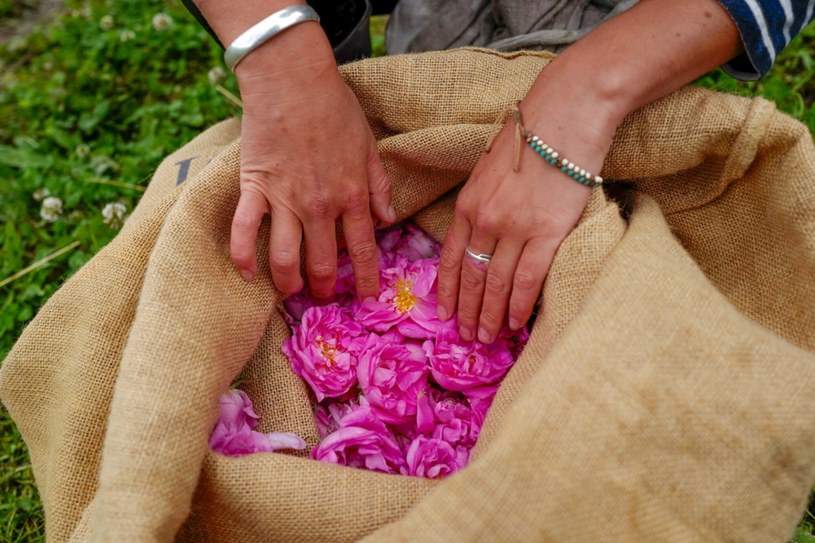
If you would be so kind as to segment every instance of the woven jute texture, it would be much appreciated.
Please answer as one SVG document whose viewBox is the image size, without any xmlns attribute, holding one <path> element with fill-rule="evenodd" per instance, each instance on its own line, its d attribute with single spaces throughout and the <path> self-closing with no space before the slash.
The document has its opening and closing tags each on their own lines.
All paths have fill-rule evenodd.
<svg viewBox="0 0 815 543">
<path fill-rule="evenodd" d="M 631 183 L 626 221 L 617 205 L 597 190 L 578 226 L 560 247 L 548 277 L 528 347 L 501 387 L 469 467 L 444 481 L 429 481 L 321 464 L 302 454 L 258 454 L 232 460 L 209 452 L 206 441 L 217 417 L 217 400 L 239 373 L 262 418 L 261 430 L 295 431 L 314 446 L 317 434 L 304 385 L 294 377 L 279 349 L 287 331 L 279 310 L 281 300 L 264 265 L 253 283 L 242 282 L 228 258 L 230 222 L 239 194 L 239 122 L 217 124 L 164 161 L 122 232 L 54 295 L 23 333 L 0 372 L 0 395 L 28 445 L 44 505 L 48 541 L 196 542 L 505 541 L 785 541 L 794 530 L 815 477 L 815 226 L 815 149 L 807 128 L 774 110 L 772 104 L 687 88 L 630 115 L 619 130 L 603 170 L 604 178 Z M 395 207 L 401 217 L 412 216 L 435 237 L 443 238 L 453 210 L 455 187 L 467 177 L 501 113 L 524 93 L 551 56 L 523 53 L 500 55 L 479 49 L 365 60 L 342 68 L 368 116 L 393 183 Z M 266 262 L 267 225 L 258 243 L 260 262 Z"/>
</svg>

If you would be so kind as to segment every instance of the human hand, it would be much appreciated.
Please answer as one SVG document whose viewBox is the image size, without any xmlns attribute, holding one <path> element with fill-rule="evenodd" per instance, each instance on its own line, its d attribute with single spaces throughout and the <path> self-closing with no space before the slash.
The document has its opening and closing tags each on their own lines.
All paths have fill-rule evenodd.
<svg viewBox="0 0 815 543">
<path fill-rule="evenodd" d="M 362 299 L 379 294 L 378 260 L 371 213 L 384 222 L 395 222 L 395 213 L 390 205 L 390 188 L 387 175 L 379 158 L 375 141 L 356 97 L 341 78 L 324 35 L 317 25 L 302 24 L 286 31 L 280 38 L 298 39 L 300 46 L 289 61 L 285 49 L 259 48 L 241 62 L 236 70 L 244 103 L 240 179 L 241 196 L 233 219 L 231 237 L 231 257 L 244 279 L 250 280 L 257 274 L 256 245 L 258 228 L 264 215 L 271 214 L 269 262 L 275 286 L 285 293 L 298 292 L 303 285 L 300 269 L 300 244 L 304 237 L 307 277 L 313 296 L 329 299 L 333 294 L 337 261 L 335 222 L 340 219 L 354 270 L 358 296 Z M 316 31 L 320 36 L 305 36 Z"/>
<path fill-rule="evenodd" d="M 556 251 L 563 240 L 573 229 L 588 201 L 591 190 L 547 163 L 521 140 L 520 171 L 513 171 L 515 126 L 511 119 L 496 139 L 490 152 L 482 156 L 458 197 L 453 219 L 441 253 L 438 294 L 439 318 L 448 319 L 457 309 L 459 332 L 465 341 L 476 338 L 485 343 L 492 342 L 507 323 L 511 329 L 519 329 L 529 319 Z M 569 109 L 559 108 L 553 112 L 537 111 L 526 119 L 538 119 L 526 125 L 528 130 L 539 135 L 575 163 L 593 173 L 599 174 L 614 131 L 597 127 L 594 123 L 582 123 L 562 114 Z M 488 265 L 481 264 L 465 254 L 467 246 L 475 253 L 494 255 Z"/>
</svg>

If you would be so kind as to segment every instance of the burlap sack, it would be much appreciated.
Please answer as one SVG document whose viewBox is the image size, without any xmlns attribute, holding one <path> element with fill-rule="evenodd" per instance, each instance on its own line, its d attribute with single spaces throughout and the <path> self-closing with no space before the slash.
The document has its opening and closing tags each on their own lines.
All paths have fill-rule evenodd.
<svg viewBox="0 0 815 543">
<path fill-rule="evenodd" d="M 815 411 L 812 407 L 815 355 L 815 148 L 806 128 L 774 110 L 772 104 L 687 88 L 626 118 L 603 170 L 604 177 L 635 182 L 630 222 L 622 220 L 618 207 L 597 190 L 578 227 L 560 248 L 545 286 L 542 308 L 526 350 L 501 387 L 469 468 L 441 483 L 316 463 L 303 455 L 259 454 L 232 460 L 207 451 L 207 439 L 217 415 L 217 398 L 243 369 L 243 387 L 256 402 L 264 430 L 296 431 L 312 445 L 318 440 L 304 386 L 293 375 L 279 349 L 287 330 L 277 309 L 280 299 L 264 267 L 255 282 L 243 283 L 228 259 L 229 226 L 238 196 L 238 122 L 215 126 L 166 160 L 121 234 L 58 291 L 25 331 L 1 369 L 0 394 L 28 444 L 45 509 L 48 541 L 340 541 L 784 541 L 793 531 L 815 476 Z M 470 172 L 499 113 L 522 96 L 549 56 L 463 50 L 360 62 L 342 68 L 373 125 L 393 185 L 396 210 L 442 238 L 453 207 L 449 191 Z"/>
</svg>

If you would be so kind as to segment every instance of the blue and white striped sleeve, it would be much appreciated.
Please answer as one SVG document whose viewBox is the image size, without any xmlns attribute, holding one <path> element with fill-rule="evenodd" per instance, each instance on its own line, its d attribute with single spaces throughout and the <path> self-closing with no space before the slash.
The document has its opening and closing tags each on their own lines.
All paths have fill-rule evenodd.
<svg viewBox="0 0 815 543">
<path fill-rule="evenodd" d="M 745 80 L 757 80 L 768 71 L 781 51 L 813 18 L 813 11 L 815 7 L 815 0 L 719 0 L 734 21 L 740 33 L 745 52 L 722 67 L 725 72 L 734 77 Z"/>
</svg>

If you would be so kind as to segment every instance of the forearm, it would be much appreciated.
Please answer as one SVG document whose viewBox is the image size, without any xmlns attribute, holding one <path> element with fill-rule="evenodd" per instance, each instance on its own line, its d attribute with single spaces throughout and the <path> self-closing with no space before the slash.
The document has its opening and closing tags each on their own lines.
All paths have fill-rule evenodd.
<svg viewBox="0 0 815 543">
<path fill-rule="evenodd" d="M 716 0 L 642 0 L 639 4 L 598 28 L 568 49 L 543 70 L 525 99 L 522 106 L 527 119 L 543 124 L 555 121 L 557 107 L 568 112 L 575 122 L 592 126 L 600 132 L 613 132 L 628 113 L 683 86 L 739 54 L 743 49 L 737 29 L 727 13 Z"/>
</svg>

